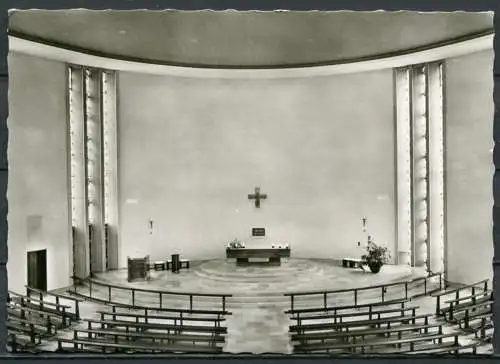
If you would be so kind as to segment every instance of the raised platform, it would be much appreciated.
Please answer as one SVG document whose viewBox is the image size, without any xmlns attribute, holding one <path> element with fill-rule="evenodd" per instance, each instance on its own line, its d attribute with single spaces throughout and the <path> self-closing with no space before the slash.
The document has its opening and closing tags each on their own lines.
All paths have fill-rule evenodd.
<svg viewBox="0 0 500 364">
<path fill-rule="evenodd" d="M 290 292 L 320 290 L 331 290 L 352 288 L 389 283 L 423 276 L 426 272 L 407 266 L 385 265 L 378 274 L 342 268 L 342 261 L 305 259 L 290 258 L 287 263 L 280 266 L 255 265 L 245 266 L 239 266 L 228 260 L 213 260 L 202 262 L 192 261 L 190 270 L 182 271 L 175 276 L 168 271 L 151 271 L 151 278 L 149 282 L 137 282 L 127 283 L 126 278 L 126 272 L 120 270 L 98 274 L 97 278 L 119 284 L 138 286 L 143 286 L 153 289 L 162 289 L 172 291 L 183 291 L 205 293 L 230 293 L 234 295 L 279 295 Z"/>
</svg>

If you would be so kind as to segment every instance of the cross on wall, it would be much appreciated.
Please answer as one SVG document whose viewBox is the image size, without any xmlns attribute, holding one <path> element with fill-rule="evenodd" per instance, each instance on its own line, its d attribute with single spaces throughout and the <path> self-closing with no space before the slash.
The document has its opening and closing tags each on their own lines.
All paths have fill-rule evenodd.
<svg viewBox="0 0 500 364">
<path fill-rule="evenodd" d="M 254 193 L 253 194 L 249 194 L 248 197 L 249 200 L 255 200 L 255 206 L 256 208 L 260 208 L 260 201 L 266 199 L 267 199 L 267 194 L 261 194 L 260 191 L 260 187 L 255 187 Z"/>
</svg>

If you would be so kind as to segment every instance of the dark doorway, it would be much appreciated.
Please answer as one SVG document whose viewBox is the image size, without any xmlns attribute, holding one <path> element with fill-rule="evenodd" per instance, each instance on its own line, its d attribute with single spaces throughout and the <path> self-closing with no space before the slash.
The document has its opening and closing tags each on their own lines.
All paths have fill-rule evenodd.
<svg viewBox="0 0 500 364">
<path fill-rule="evenodd" d="M 41 290 L 46 291 L 47 289 L 47 268 L 46 249 L 42 250 L 28 252 L 27 258 L 28 268 L 28 286 Z"/>
</svg>

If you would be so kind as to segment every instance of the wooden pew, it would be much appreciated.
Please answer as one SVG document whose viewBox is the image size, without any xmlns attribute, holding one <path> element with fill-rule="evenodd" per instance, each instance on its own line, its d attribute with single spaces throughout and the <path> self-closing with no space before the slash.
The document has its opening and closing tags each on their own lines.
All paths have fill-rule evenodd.
<svg viewBox="0 0 500 364">
<path fill-rule="evenodd" d="M 32 343 L 29 339 L 25 339 L 21 337 L 16 333 L 12 332 L 8 332 L 7 343 L 7 351 L 14 353 L 26 352 L 31 353 L 36 353 L 36 344 Z"/>
<path fill-rule="evenodd" d="M 30 297 L 34 294 L 38 295 L 38 299 L 42 301 L 45 295 L 49 296 L 54 297 L 56 305 L 60 305 L 60 300 L 66 300 L 71 302 L 74 306 L 74 312 L 66 312 L 75 317 L 74 318 L 73 321 L 80 321 L 80 310 L 79 305 L 83 300 L 78 298 L 67 295 L 52 292 L 48 292 L 40 290 L 27 286 L 25 286 L 26 290 L 26 296 Z"/>
<path fill-rule="evenodd" d="M 343 351 L 356 352 L 356 349 L 360 349 L 362 354 L 369 353 L 380 353 L 373 348 L 396 347 L 392 352 L 395 353 L 406 353 L 430 350 L 435 349 L 456 351 L 459 346 L 458 338 L 459 334 L 455 333 L 444 334 L 442 333 L 431 333 L 421 335 L 398 339 L 385 339 L 373 341 L 352 343 L 325 343 L 304 345 L 296 349 L 296 352 L 305 353 L 318 352 L 341 352 Z M 432 342 L 432 345 L 426 346 L 418 346 L 415 344 L 421 344 L 430 341 Z M 442 341 L 448 338 L 453 338 L 453 341 L 447 342 Z M 381 351 L 383 353 L 388 351 Z"/>
<path fill-rule="evenodd" d="M 429 324 L 428 320 L 433 314 L 422 314 L 418 315 L 409 315 L 368 320 L 350 321 L 346 321 L 339 323 L 321 323 L 302 325 L 291 325 L 288 331 L 293 332 L 302 333 L 314 331 L 324 331 L 328 330 L 335 331 L 340 331 L 347 328 L 368 326 L 367 327 L 380 327 L 385 324 L 389 325 L 393 323 L 399 323 L 406 324 L 410 323 L 414 324 L 418 321 L 423 320 L 425 325 Z"/>
<path fill-rule="evenodd" d="M 431 296 L 436 298 L 436 315 L 442 316 L 444 314 L 441 307 L 441 297 L 446 296 L 451 294 L 455 294 L 455 301 L 461 299 L 460 294 L 467 290 L 471 290 L 471 294 L 472 296 L 476 294 L 478 289 L 483 292 L 488 291 L 488 285 L 489 279 L 484 280 L 471 284 L 449 289 L 431 294 Z"/>
<path fill-rule="evenodd" d="M 159 345 L 155 343 L 147 344 L 141 344 L 130 342 L 121 342 L 117 343 L 109 341 L 99 341 L 91 339 L 78 337 L 71 339 L 65 339 L 61 338 L 57 339 L 58 345 L 57 352 L 62 352 L 69 351 L 61 344 L 66 343 L 73 345 L 72 346 L 71 352 L 80 351 L 85 352 L 89 352 L 89 348 L 97 348 L 104 354 L 109 353 L 107 349 L 111 349 L 111 352 L 142 353 L 189 353 L 210 354 L 222 352 L 222 348 L 197 345 L 197 346 L 180 345 L 170 346 Z"/>
<path fill-rule="evenodd" d="M 359 337 L 364 341 L 366 337 L 373 336 L 391 337 L 392 334 L 397 334 L 399 335 L 405 332 L 427 333 L 433 329 L 438 329 L 443 325 L 439 324 L 416 324 L 414 325 L 400 325 L 377 328 L 350 330 L 348 327 L 346 331 L 313 332 L 315 333 L 301 334 L 302 333 L 290 335 L 293 343 L 297 341 L 301 344 L 307 344 L 312 341 L 319 341 L 324 344 L 326 341 L 339 339 L 344 340 L 355 339 Z"/>
<path fill-rule="evenodd" d="M 463 329 L 468 329 L 470 325 L 470 321 L 491 317 L 494 301 L 486 301 L 488 302 L 483 302 L 473 305 L 466 307 L 462 312 L 456 313 L 452 320 L 454 323 L 458 323 L 460 327 L 465 328 Z"/>
<path fill-rule="evenodd" d="M 50 329 L 48 329 L 46 323 L 42 323 L 34 321 L 27 319 L 23 319 L 17 316 L 9 315 L 7 319 L 7 326 L 9 330 L 15 331 L 19 333 L 23 333 L 27 336 L 29 336 L 32 342 L 36 342 L 40 343 L 41 339 L 49 338 L 53 336 Z"/>
<path fill-rule="evenodd" d="M 369 303 L 360 304 L 342 305 L 322 307 L 316 307 L 300 309 L 289 310 L 285 311 L 286 314 L 290 314 L 295 315 L 296 318 L 299 318 L 305 314 L 311 314 L 318 313 L 316 314 L 326 313 L 324 314 L 331 313 L 336 314 L 340 311 L 350 310 L 357 309 L 365 309 L 372 310 L 376 308 L 386 307 L 395 305 L 404 308 L 406 304 L 411 301 L 408 299 L 394 299 L 396 300 L 385 301 L 381 301 Z"/>
<path fill-rule="evenodd" d="M 370 306 L 371 309 L 366 311 L 344 312 L 340 312 L 327 314 L 320 314 L 304 316 L 300 316 L 298 315 L 291 318 L 296 319 L 298 325 L 302 325 L 302 321 L 318 320 L 333 319 L 335 323 L 342 322 L 344 318 L 348 318 L 368 316 L 370 320 L 375 316 L 379 319 L 384 315 L 391 315 L 388 317 L 394 316 L 394 314 L 399 314 L 402 316 L 404 316 L 406 312 L 410 311 L 414 316 L 419 306 L 415 306 L 392 308 L 384 308 L 382 309 L 372 308 L 374 306 Z"/>
<path fill-rule="evenodd" d="M 43 325 L 46 327 L 47 334 L 50 335 L 56 334 L 58 329 L 63 327 L 59 322 L 54 321 L 52 316 L 46 312 L 35 309 L 25 307 L 21 306 L 14 306 L 8 303 L 7 308 L 8 316 L 12 319 L 15 317 L 25 320 L 29 321 L 31 323 Z"/>
<path fill-rule="evenodd" d="M 464 297 L 458 300 L 450 300 L 446 302 L 450 304 L 447 310 L 442 310 L 444 316 L 448 321 L 453 321 L 454 315 L 458 312 L 462 312 L 469 307 L 470 307 L 493 301 L 493 295 L 491 292 L 486 294 L 476 294 L 472 296 Z M 446 313 L 448 313 L 448 317 L 446 317 Z"/>
<path fill-rule="evenodd" d="M 100 324 L 102 328 L 110 328 L 121 327 L 127 329 L 127 330 L 134 329 L 138 332 L 143 332 L 151 330 L 164 331 L 168 333 L 186 333 L 184 332 L 193 333 L 200 333 L 223 334 L 227 334 L 227 328 L 225 327 L 190 325 L 179 325 L 159 323 L 150 323 L 121 320 L 95 320 L 85 319 L 85 321 Z"/>
<path fill-rule="evenodd" d="M 115 321 L 117 317 L 122 318 L 134 318 L 136 322 L 143 322 L 148 323 L 148 320 L 162 320 L 173 321 L 175 326 L 178 321 L 181 326 L 185 321 L 206 322 L 213 322 L 214 326 L 220 326 L 220 322 L 225 320 L 224 318 L 216 317 L 196 316 L 198 317 L 188 316 L 183 316 L 182 314 L 160 315 L 150 314 L 148 315 L 146 310 L 146 314 L 126 312 L 116 312 L 116 310 L 113 306 L 113 312 L 105 311 L 96 311 L 97 314 L 100 314 L 102 320 L 104 321 L 106 316 L 110 316 Z"/>
<path fill-rule="evenodd" d="M 87 337 L 89 338 L 101 336 L 107 336 L 112 338 L 114 342 L 118 342 L 118 338 L 122 337 L 129 341 L 138 340 L 144 340 L 161 343 L 166 342 L 169 344 L 179 342 L 190 342 L 194 343 L 201 342 L 214 347 L 216 344 L 225 342 L 225 337 L 220 334 L 209 333 L 187 334 L 178 333 L 174 334 L 167 334 L 159 332 L 137 332 L 131 331 L 128 327 L 124 330 L 120 330 L 112 328 L 92 327 L 93 322 L 89 321 L 87 329 L 81 329 L 73 330 L 83 333 L 87 333 Z"/>
<path fill-rule="evenodd" d="M 118 342 L 118 338 L 122 337 L 129 341 L 139 340 L 151 340 L 153 343 L 158 342 L 162 343 L 166 342 L 169 344 L 179 342 L 194 342 L 192 343 L 200 342 L 207 343 L 207 346 L 216 346 L 217 342 L 223 344 L 225 341 L 225 337 L 220 335 L 196 335 L 174 334 L 150 333 L 141 333 L 107 329 L 79 329 L 74 331 L 87 334 L 88 338 L 107 336 L 112 337 L 112 342 Z"/>
<path fill-rule="evenodd" d="M 8 332 L 17 335 L 28 338 L 31 343 L 35 345 L 41 344 L 41 338 L 35 331 L 33 324 L 30 324 L 25 326 L 14 323 L 11 321 L 7 321 L 6 324 Z"/>
<path fill-rule="evenodd" d="M 76 316 L 70 312 L 71 306 L 65 305 L 60 304 L 42 300 L 28 296 L 25 296 L 9 291 L 10 302 L 15 303 L 27 308 L 32 308 L 36 310 L 45 312 L 54 316 L 59 316 L 64 326 L 69 326 L 71 322 L 76 320 Z"/>
<path fill-rule="evenodd" d="M 476 355 L 478 344 L 474 343 L 466 345 L 462 345 L 458 344 L 458 345 L 454 343 L 454 345 L 445 346 L 441 345 L 437 347 L 428 348 L 424 348 L 420 350 L 412 352 L 418 354 L 420 354 L 423 350 L 425 354 L 453 354 L 451 353 L 458 354 L 463 353 L 467 350 L 472 350 L 471 353 Z M 407 354 L 412 354 L 411 352 Z"/>
<path fill-rule="evenodd" d="M 475 338 L 479 339 L 482 341 L 486 341 L 490 339 L 490 335 L 486 335 L 486 331 L 488 330 L 492 330 L 494 326 L 493 327 L 492 317 L 492 313 L 491 313 L 485 317 L 481 317 L 479 323 L 469 323 L 469 327 L 464 330 L 475 335 Z"/>
</svg>

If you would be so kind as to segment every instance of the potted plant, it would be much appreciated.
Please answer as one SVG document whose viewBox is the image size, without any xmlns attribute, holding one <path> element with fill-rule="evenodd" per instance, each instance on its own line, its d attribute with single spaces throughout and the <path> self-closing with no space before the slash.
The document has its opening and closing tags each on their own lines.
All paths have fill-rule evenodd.
<svg viewBox="0 0 500 364">
<path fill-rule="evenodd" d="M 369 240 L 366 249 L 368 254 L 363 255 L 362 258 L 364 262 L 370 269 L 372 273 L 378 273 L 383 265 L 387 263 L 390 258 L 390 254 L 388 251 L 387 247 L 378 246 L 371 240 Z"/>
</svg>

